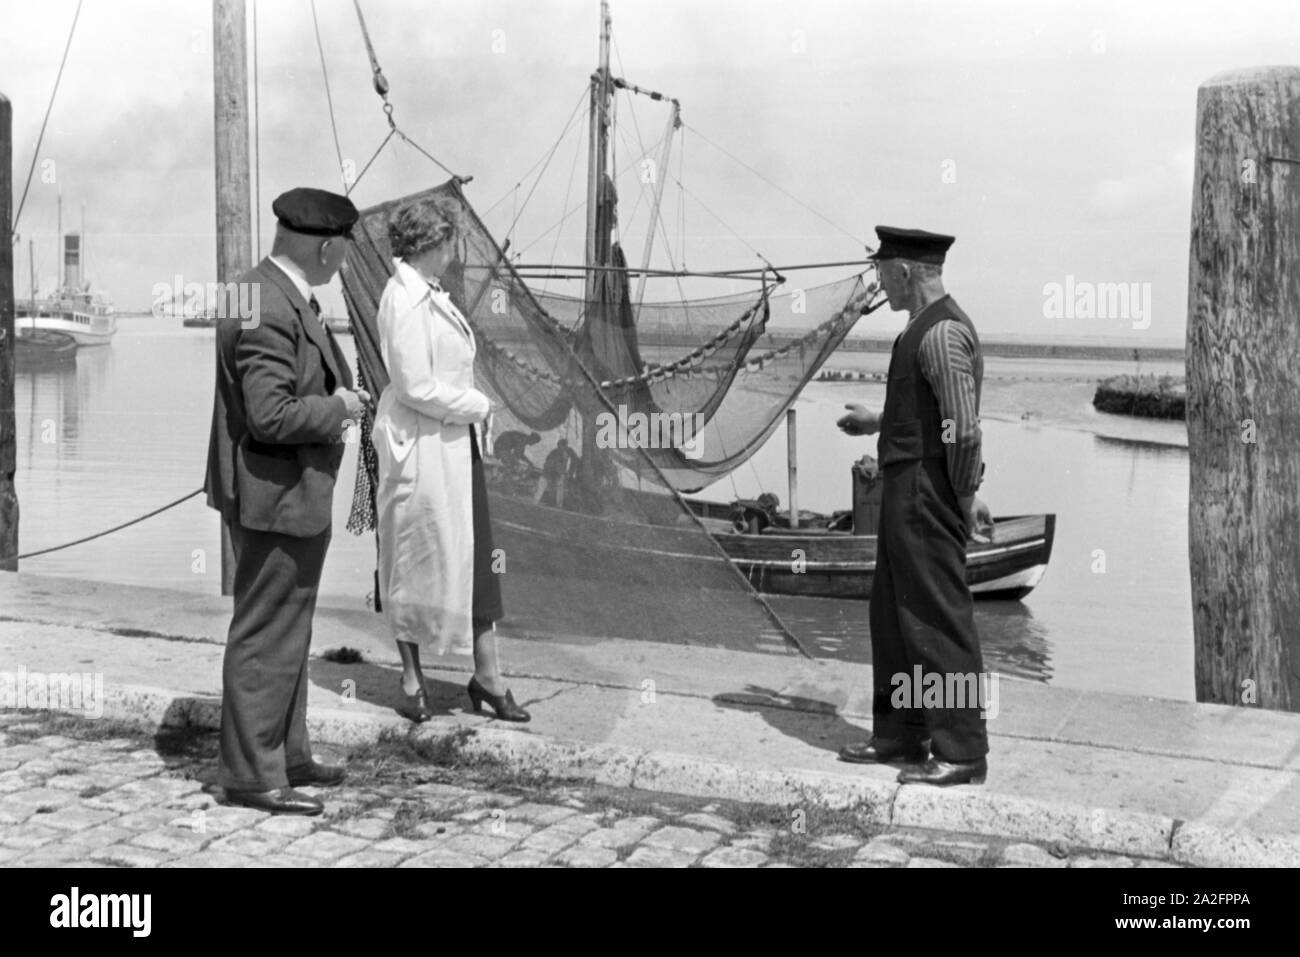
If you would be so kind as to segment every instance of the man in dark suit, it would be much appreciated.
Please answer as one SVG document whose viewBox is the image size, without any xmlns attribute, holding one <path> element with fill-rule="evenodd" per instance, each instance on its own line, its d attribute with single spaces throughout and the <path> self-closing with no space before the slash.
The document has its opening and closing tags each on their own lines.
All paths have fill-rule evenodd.
<svg viewBox="0 0 1300 957">
<path fill-rule="evenodd" d="M 306 730 L 307 667 L 317 590 L 330 537 L 334 482 L 344 451 L 345 428 L 358 421 L 368 397 L 355 391 L 343 354 L 322 321 L 311 287 L 327 283 L 340 269 L 357 210 L 346 197 L 314 189 L 294 189 L 276 199 L 277 233 L 271 255 L 239 279 L 239 302 L 255 304 L 250 315 L 223 316 L 217 326 L 216 390 L 205 488 L 209 505 L 220 512 L 230 531 L 235 558 L 234 605 L 224 662 L 219 778 L 228 802 L 278 813 L 319 814 L 324 807 L 318 799 L 295 790 L 299 786 L 332 786 L 343 781 L 343 769 L 314 761 Z"/>
<path fill-rule="evenodd" d="M 877 227 L 881 245 L 875 256 L 881 286 L 894 310 L 908 310 L 909 322 L 893 346 L 883 412 L 877 414 L 854 404 L 837 425 L 853 436 L 881 432 L 877 452 L 883 480 L 877 559 L 869 610 L 873 663 L 873 737 L 842 749 L 841 759 L 861 763 L 904 761 L 920 765 L 900 772 L 899 782 L 941 785 L 984 782 L 987 770 L 987 737 L 980 693 L 988 688 L 966 575 L 966 541 L 991 521 L 987 507 L 975 496 L 983 475 L 979 405 L 983 366 L 979 340 L 971 321 L 942 286 L 942 264 L 954 237 L 917 230 Z"/>
</svg>

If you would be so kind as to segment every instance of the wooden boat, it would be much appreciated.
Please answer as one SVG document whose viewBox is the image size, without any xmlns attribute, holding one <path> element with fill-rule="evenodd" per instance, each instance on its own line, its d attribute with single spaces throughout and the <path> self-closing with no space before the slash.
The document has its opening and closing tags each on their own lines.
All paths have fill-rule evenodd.
<svg viewBox="0 0 1300 957">
<path fill-rule="evenodd" d="M 801 513 L 801 528 L 792 529 L 777 523 L 758 534 L 735 531 L 731 506 L 691 502 L 718 542 L 758 591 L 771 594 L 869 600 L 876 563 L 877 536 L 827 529 L 825 517 Z M 967 548 L 967 581 L 975 597 L 983 599 L 1021 600 L 1040 582 L 1050 559 L 1054 538 L 1056 514 L 996 517 L 989 543 L 969 542 Z"/>
</svg>

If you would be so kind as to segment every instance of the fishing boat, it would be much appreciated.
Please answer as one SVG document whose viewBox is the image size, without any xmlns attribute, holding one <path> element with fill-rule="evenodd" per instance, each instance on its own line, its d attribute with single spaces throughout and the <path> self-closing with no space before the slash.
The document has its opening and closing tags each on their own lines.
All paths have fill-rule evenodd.
<svg viewBox="0 0 1300 957">
<path fill-rule="evenodd" d="M 495 545 L 511 632 L 524 636 L 669 641 L 737 648 L 792 647 L 809 652 L 761 595 L 782 587 L 775 574 L 755 575 L 752 551 L 774 535 L 743 536 L 718 528 L 693 496 L 739 469 L 773 436 L 802 391 L 859 320 L 885 304 L 863 239 L 840 261 L 777 266 L 751 246 L 760 266 L 687 270 L 685 247 L 669 248 L 663 191 L 670 179 L 694 199 L 671 168 L 674 143 L 688 128 L 677 97 L 640 86 L 612 71 L 610 4 L 600 3 L 598 61 L 578 103 L 587 102 L 587 150 L 577 150 L 569 181 L 577 179 L 578 156 L 586 154 L 586 192 L 582 263 L 529 262 L 492 234 L 467 193 L 472 177 L 456 174 L 403 131 L 359 2 L 353 1 L 389 132 L 347 190 L 351 196 L 385 149 L 409 147 L 451 176 L 441 184 L 362 204 L 341 278 L 358 365 L 358 386 L 378 396 L 388 385 L 376 321 L 379 301 L 394 269 L 387 228 L 398 209 L 432 201 L 458 218 L 458 260 L 441 282 L 475 333 L 475 382 L 493 399 L 493 417 L 480 436 Z M 833 586 L 846 594 L 867 589 L 875 552 L 861 536 L 800 531 L 804 539 L 863 560 L 845 563 Z M 375 528 L 376 468 L 366 419 L 362 423 L 350 532 Z M 662 111 L 663 136 L 648 148 L 643 141 L 620 169 L 612 145 L 636 111 L 623 97 Z M 996 549 L 989 549 L 986 581 L 996 593 L 1018 593 L 1038 582 L 1031 571 L 995 563 Z M 541 170 L 514 216 L 513 230 L 567 135 L 582 128 L 576 106 L 564 133 L 534 168 Z M 791 271 L 835 268 L 850 274 L 822 285 L 785 284 Z M 686 300 L 682 283 L 698 288 L 712 279 L 752 290 Z M 619 191 L 640 191 L 633 212 L 648 211 L 636 231 L 619 218 Z M 674 302 L 649 297 L 646 285 L 658 280 L 681 294 Z M 639 267 L 631 265 L 623 245 L 643 238 Z M 537 284 L 538 279 L 572 283 L 563 294 Z M 650 268 L 658 237 L 666 266 Z M 1013 544 L 998 533 L 997 548 Z M 1019 535 L 1015 521 L 1000 526 Z"/>
<path fill-rule="evenodd" d="M 877 535 L 855 533 L 843 515 L 829 516 L 801 511 L 798 528 L 790 528 L 788 516 L 778 514 L 777 521 L 757 533 L 735 528 L 739 516 L 737 505 L 724 506 L 703 502 L 692 503 L 714 531 L 715 538 L 758 591 L 770 594 L 855 600 L 869 600 L 877 559 Z M 1039 584 L 1048 566 L 1053 546 L 1056 516 L 1052 514 L 996 517 L 991 531 L 967 544 L 966 581 L 976 599 L 1021 601 Z"/>
</svg>

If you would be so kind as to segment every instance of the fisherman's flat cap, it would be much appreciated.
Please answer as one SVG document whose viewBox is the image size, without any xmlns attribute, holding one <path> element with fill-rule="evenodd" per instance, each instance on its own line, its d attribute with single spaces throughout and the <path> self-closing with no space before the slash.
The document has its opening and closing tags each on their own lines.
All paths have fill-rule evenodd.
<svg viewBox="0 0 1300 957">
<path fill-rule="evenodd" d="M 950 246 L 955 242 L 955 237 L 916 229 L 906 229 L 884 226 L 876 226 L 876 232 L 880 241 L 879 249 L 868 258 L 875 261 L 900 258 L 924 263 L 941 264 L 945 261 L 945 255 Z"/>
<path fill-rule="evenodd" d="M 350 230 L 359 218 L 359 211 L 347 197 L 327 191 L 313 188 L 294 188 L 282 194 L 273 201 L 272 210 L 280 222 L 287 228 L 295 232 L 318 236 L 350 236 Z"/>
</svg>

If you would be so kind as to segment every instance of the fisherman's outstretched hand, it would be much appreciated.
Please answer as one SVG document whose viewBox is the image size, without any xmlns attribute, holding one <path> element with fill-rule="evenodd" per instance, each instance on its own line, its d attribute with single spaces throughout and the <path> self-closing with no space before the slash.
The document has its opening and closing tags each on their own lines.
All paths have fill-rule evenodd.
<svg viewBox="0 0 1300 957">
<path fill-rule="evenodd" d="M 990 509 L 977 495 L 959 497 L 959 502 L 966 520 L 969 537 L 977 543 L 985 543 L 990 542 L 994 524 Z"/>
<path fill-rule="evenodd" d="M 837 426 L 847 434 L 855 436 L 871 435 L 880 431 L 880 413 L 870 411 L 860 404 L 849 403 L 845 407 L 849 412 L 837 420 Z"/>
</svg>

